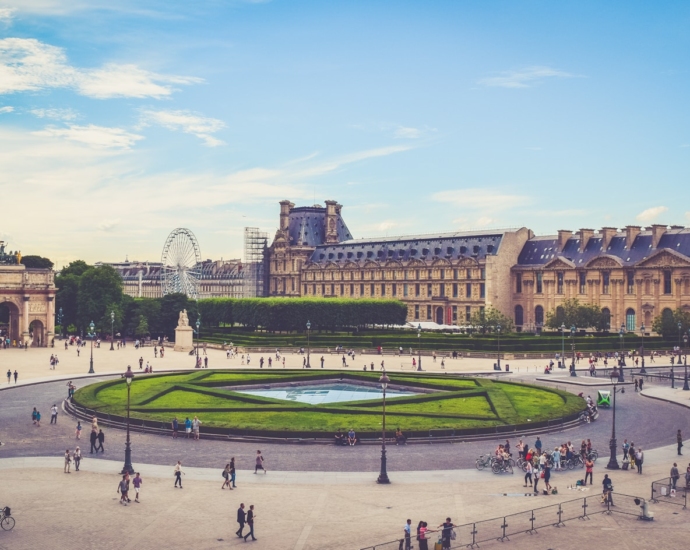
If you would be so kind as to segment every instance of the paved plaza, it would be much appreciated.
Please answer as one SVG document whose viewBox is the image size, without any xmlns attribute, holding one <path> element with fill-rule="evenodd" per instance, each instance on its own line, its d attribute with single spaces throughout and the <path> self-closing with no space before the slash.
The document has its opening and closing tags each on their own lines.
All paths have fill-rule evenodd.
<svg viewBox="0 0 690 550">
<path fill-rule="evenodd" d="M 388 447 L 390 487 L 375 484 L 381 450 L 375 445 L 342 448 L 320 445 L 261 444 L 269 474 L 252 474 L 256 443 L 207 440 L 195 441 L 134 432 L 132 436 L 134 466 L 145 478 L 141 502 L 125 507 L 118 504 L 117 485 L 124 455 L 124 432 L 106 427 L 105 453 L 89 454 L 87 436 L 79 442 L 85 455 L 80 472 L 63 473 L 63 450 L 75 448 L 74 420 L 60 410 L 57 425 L 49 425 L 49 407 L 66 397 L 66 380 L 73 379 L 80 386 L 121 374 L 129 363 L 138 371 L 138 357 L 153 364 L 155 371 L 188 369 L 194 358 L 170 351 L 164 359 L 155 359 L 151 348 L 109 351 L 106 346 L 94 350 L 95 375 L 80 378 L 88 368 L 89 346 L 77 357 L 73 348 L 10 350 L 0 351 L 0 368 L 20 371 L 19 384 L 2 382 L 0 408 L 0 506 L 10 505 L 18 524 L 11 533 L 0 532 L 0 549 L 58 548 L 223 548 L 246 544 L 233 534 L 237 527 L 234 519 L 239 502 L 256 505 L 257 519 L 255 547 L 274 549 L 358 549 L 399 538 L 405 519 L 424 520 L 434 527 L 449 515 L 457 525 L 509 514 L 592 495 L 596 506 L 607 459 L 612 411 L 603 409 L 597 422 L 541 435 L 546 448 L 571 439 L 577 445 L 582 438 L 590 438 L 601 455 L 594 470 L 594 485 L 586 492 L 566 489 L 585 475 L 582 470 L 555 472 L 552 479 L 560 494 L 535 497 L 524 488 L 522 475 L 504 476 L 474 469 L 476 455 L 489 452 L 505 438 L 450 444 L 419 444 Z M 619 471 L 612 473 L 616 493 L 649 497 L 651 481 L 666 477 L 676 457 L 675 432 L 680 428 L 687 437 L 690 433 L 689 393 L 650 383 L 642 396 L 629 388 L 617 400 L 617 430 L 619 445 L 625 437 L 645 448 L 644 474 Z M 487 544 L 522 548 L 566 549 L 600 545 L 637 549 L 654 548 L 654 540 L 679 549 L 688 535 L 687 511 L 670 504 L 654 504 L 655 523 L 638 522 L 632 515 L 592 515 L 592 519 L 567 522 L 565 527 L 540 529 L 538 534 L 513 536 L 510 542 Z M 556 373 L 549 381 L 537 381 L 542 373 L 526 372 L 529 361 L 515 362 L 523 371 L 509 376 L 523 381 L 555 385 L 576 392 L 596 393 L 596 387 L 572 386 L 570 376 Z M 491 360 L 446 360 L 447 372 L 488 372 Z M 221 471 L 231 455 L 237 458 L 239 487 L 234 491 L 221 490 Z M 227 360 L 223 351 L 208 350 L 209 368 L 242 368 L 241 359 Z M 172 468 L 181 459 L 185 473 L 183 490 L 173 488 Z M 29 414 L 35 405 L 44 413 L 41 428 L 32 427 Z M 55 371 L 49 370 L 48 357 L 57 350 L 61 363 Z M 287 355 L 286 367 L 300 367 L 301 355 Z M 441 371 L 440 362 L 427 359 L 425 369 Z M 339 367 L 340 356 L 332 355 L 326 367 Z M 385 356 L 387 370 L 395 358 Z M 620 505 L 633 510 L 635 506 L 626 501 Z M 583 384 L 590 379 L 584 376 L 574 381 Z M 679 462 L 683 472 L 688 462 Z"/>
</svg>

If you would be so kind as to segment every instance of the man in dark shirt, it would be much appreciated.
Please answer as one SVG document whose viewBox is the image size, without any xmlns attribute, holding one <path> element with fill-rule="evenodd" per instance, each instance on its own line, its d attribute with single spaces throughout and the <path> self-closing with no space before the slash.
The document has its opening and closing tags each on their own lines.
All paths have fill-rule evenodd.
<svg viewBox="0 0 690 550">
<path fill-rule="evenodd" d="M 239 508 L 237 512 L 237 521 L 240 527 L 237 532 L 236 530 L 236 535 L 241 538 L 243 537 L 242 532 L 244 528 L 246 516 L 244 509 L 244 503 L 241 503 Z"/>
<path fill-rule="evenodd" d="M 442 527 L 441 540 L 442 544 L 442 548 L 445 550 L 451 548 L 452 533 L 454 525 L 451 521 L 451 519 L 449 516 L 444 523 L 438 527 Z"/>
<path fill-rule="evenodd" d="M 613 489 L 612 481 L 606 473 L 602 482 L 603 489 L 603 493 L 606 497 L 605 502 L 607 501 L 613 507 L 612 493 Z"/>
<path fill-rule="evenodd" d="M 104 448 L 103 445 L 105 437 L 105 436 L 102 430 L 99 430 L 99 432 L 97 436 L 98 442 L 98 446 L 96 450 L 101 450 L 99 451 L 104 452 Z"/>
<path fill-rule="evenodd" d="M 254 519 L 255 521 L 254 505 L 250 505 L 250 509 L 247 513 L 246 520 L 249 527 L 249 531 L 244 537 L 245 542 L 250 535 L 253 541 L 258 540 L 254 536 Z"/>
<path fill-rule="evenodd" d="M 97 453 L 97 439 L 98 435 L 96 432 L 92 431 L 90 435 L 90 439 L 91 447 L 90 453 L 93 454 L 95 449 Z"/>
</svg>

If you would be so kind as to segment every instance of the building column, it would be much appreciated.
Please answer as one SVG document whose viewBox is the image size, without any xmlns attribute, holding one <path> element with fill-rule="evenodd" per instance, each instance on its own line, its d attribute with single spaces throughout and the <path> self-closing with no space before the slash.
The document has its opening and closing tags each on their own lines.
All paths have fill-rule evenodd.
<svg viewBox="0 0 690 550">
<path fill-rule="evenodd" d="M 23 306 L 22 318 L 21 325 L 22 329 L 21 342 L 26 344 L 29 340 L 29 306 L 30 296 L 26 295 L 22 297 L 24 301 Z"/>
<path fill-rule="evenodd" d="M 46 329 L 45 338 L 44 336 L 45 343 L 44 347 L 49 347 L 49 342 L 53 340 L 54 335 L 55 325 L 55 317 L 54 304 L 55 296 L 48 296 L 47 308 Z"/>
</svg>

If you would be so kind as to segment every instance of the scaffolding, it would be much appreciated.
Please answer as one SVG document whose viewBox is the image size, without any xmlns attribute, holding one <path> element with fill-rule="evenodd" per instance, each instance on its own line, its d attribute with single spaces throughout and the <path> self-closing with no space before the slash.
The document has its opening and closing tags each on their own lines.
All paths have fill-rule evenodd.
<svg viewBox="0 0 690 550">
<path fill-rule="evenodd" d="M 244 297 L 252 297 L 265 296 L 265 254 L 268 244 L 268 233 L 260 232 L 259 228 L 251 227 L 245 227 L 244 234 L 244 260 L 245 264 L 244 283 L 244 289 L 243 293 Z"/>
</svg>

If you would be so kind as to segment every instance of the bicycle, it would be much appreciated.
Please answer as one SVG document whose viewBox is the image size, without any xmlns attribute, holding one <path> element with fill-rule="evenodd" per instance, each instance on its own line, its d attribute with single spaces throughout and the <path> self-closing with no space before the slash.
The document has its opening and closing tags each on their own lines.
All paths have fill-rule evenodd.
<svg viewBox="0 0 690 550">
<path fill-rule="evenodd" d="M 12 530 L 15 525 L 15 521 L 13 517 L 11 517 L 11 511 L 9 507 L 5 507 L 1 510 L 0 519 L 0 526 L 3 530 L 8 531 Z"/>
<path fill-rule="evenodd" d="M 598 459 L 598 451 L 592 449 L 588 455 L 588 458 L 594 462 Z"/>
<path fill-rule="evenodd" d="M 572 470 L 576 467 L 584 468 L 584 461 L 580 455 L 574 455 L 572 458 L 566 461 L 566 465 L 567 469 Z"/>
<path fill-rule="evenodd" d="M 478 470 L 482 470 L 486 467 L 487 467 L 491 466 L 494 459 L 495 458 L 490 455 L 480 455 L 480 456 L 476 461 L 475 465 Z"/>
<path fill-rule="evenodd" d="M 508 460 L 504 460 L 502 461 L 496 460 L 491 463 L 492 471 L 495 474 L 502 473 L 506 473 L 513 474 L 513 468 Z"/>
</svg>

